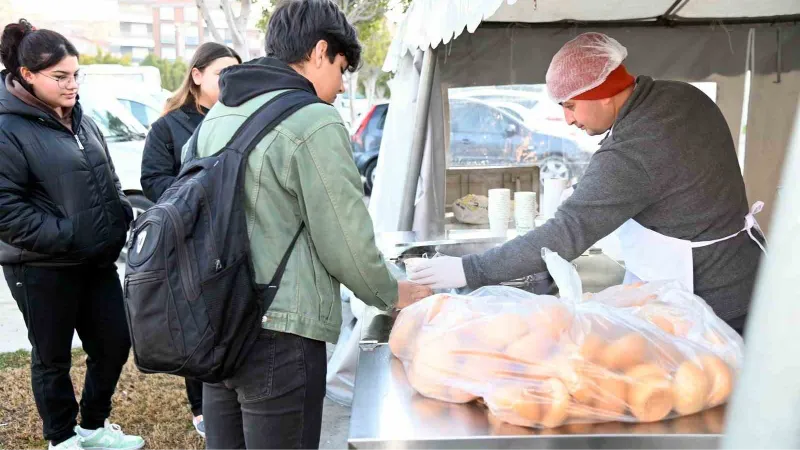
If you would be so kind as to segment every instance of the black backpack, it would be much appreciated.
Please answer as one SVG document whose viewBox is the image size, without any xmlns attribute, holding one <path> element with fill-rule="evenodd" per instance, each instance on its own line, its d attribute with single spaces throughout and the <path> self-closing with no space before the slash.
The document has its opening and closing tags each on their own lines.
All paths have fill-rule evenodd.
<svg viewBox="0 0 800 450">
<path fill-rule="evenodd" d="M 242 124 L 222 150 L 209 157 L 196 158 L 198 127 L 189 142 L 188 156 L 175 182 L 161 197 L 158 203 L 136 218 L 129 241 L 124 288 L 125 305 L 136 367 L 144 373 L 169 373 L 212 383 L 231 377 L 245 360 L 261 329 L 262 316 L 272 303 L 293 247 L 303 229 L 301 225 L 285 253 L 269 285 L 256 285 L 244 208 L 244 173 L 248 154 L 277 124 L 304 106 L 322 101 L 313 94 L 300 90 L 291 90 L 280 94 L 259 108 Z"/>
</svg>

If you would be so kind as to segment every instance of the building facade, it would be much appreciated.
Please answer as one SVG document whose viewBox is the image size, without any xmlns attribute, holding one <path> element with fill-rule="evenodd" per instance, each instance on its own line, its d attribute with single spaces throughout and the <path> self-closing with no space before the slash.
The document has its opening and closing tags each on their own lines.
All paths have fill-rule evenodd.
<svg viewBox="0 0 800 450">
<path fill-rule="evenodd" d="M 159 57 L 171 60 L 179 59 L 190 60 L 198 46 L 207 41 L 214 41 L 212 34 L 194 0 L 118 0 L 119 35 L 111 39 L 111 53 L 130 56 L 134 62 L 142 61 L 150 52 Z M 247 31 L 251 58 L 264 55 L 264 36 L 255 26 L 261 14 L 261 9 L 256 3 L 252 9 Z M 219 0 L 208 0 L 208 5 L 212 20 L 222 36 L 225 44 L 233 47 L 233 35 L 227 24 L 224 14 L 219 7 Z"/>
</svg>

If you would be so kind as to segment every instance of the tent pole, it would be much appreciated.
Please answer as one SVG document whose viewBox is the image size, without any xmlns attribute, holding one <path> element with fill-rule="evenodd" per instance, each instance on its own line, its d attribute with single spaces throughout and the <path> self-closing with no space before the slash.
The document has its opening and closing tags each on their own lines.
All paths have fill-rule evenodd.
<svg viewBox="0 0 800 450">
<path fill-rule="evenodd" d="M 415 206 L 414 207 L 418 182 L 420 175 L 427 134 L 428 116 L 436 63 L 436 49 L 428 47 L 424 55 L 417 99 L 415 123 L 408 168 L 406 175 L 399 218 L 398 231 L 412 231 Z"/>
</svg>

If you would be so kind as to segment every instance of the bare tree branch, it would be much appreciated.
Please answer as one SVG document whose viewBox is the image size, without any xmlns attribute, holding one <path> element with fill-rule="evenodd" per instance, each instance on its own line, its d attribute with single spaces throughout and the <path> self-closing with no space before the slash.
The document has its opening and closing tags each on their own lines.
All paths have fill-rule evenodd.
<svg viewBox="0 0 800 450">
<path fill-rule="evenodd" d="M 247 23 L 251 9 L 251 0 L 219 0 L 219 7 L 223 12 L 227 26 L 230 31 L 235 49 L 244 60 L 250 60 L 250 55 L 249 47 L 247 43 Z M 233 2 L 239 2 L 241 6 L 239 16 L 234 15 L 233 6 Z M 224 39 L 217 33 L 214 38 L 219 42 L 224 43 Z"/>
<path fill-rule="evenodd" d="M 355 4 L 352 9 L 348 12 L 346 14 L 348 21 L 352 24 L 357 24 L 363 22 L 369 21 L 375 18 L 377 14 L 377 8 L 370 8 L 370 5 L 366 5 L 364 1 Z"/>
<path fill-rule="evenodd" d="M 251 11 L 251 7 L 252 3 L 251 0 L 241 0 L 241 5 L 240 12 L 239 16 L 237 20 L 237 29 L 241 30 L 246 35 L 247 25 Z"/>
<path fill-rule="evenodd" d="M 205 0 L 196 0 L 197 7 L 201 12 L 207 28 L 211 31 L 212 36 L 216 42 L 224 42 L 224 38 L 220 33 L 213 22 L 213 19 L 211 18 L 209 10 Z"/>
<path fill-rule="evenodd" d="M 222 9 L 228 28 L 231 32 L 233 39 L 235 43 L 241 41 L 241 36 L 237 27 L 236 18 L 234 15 L 232 8 L 232 0 L 220 0 L 220 8 Z"/>
</svg>

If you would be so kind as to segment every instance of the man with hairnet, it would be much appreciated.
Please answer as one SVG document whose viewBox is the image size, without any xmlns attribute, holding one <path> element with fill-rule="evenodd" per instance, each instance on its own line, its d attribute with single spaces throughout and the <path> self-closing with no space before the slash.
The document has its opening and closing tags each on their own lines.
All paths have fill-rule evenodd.
<svg viewBox="0 0 800 450">
<path fill-rule="evenodd" d="M 592 135 L 607 133 L 572 195 L 559 208 L 554 218 L 535 230 L 488 251 L 459 258 L 445 257 L 426 260 L 409 273 L 409 280 L 438 289 L 492 285 L 546 270 L 540 251 L 545 247 L 572 261 L 605 236 L 617 231 L 626 267 L 626 281 L 676 280 L 705 300 L 718 316 L 742 333 L 764 240 L 753 215 L 761 209 L 760 201 L 750 211 L 731 133 L 722 113 L 710 98 L 690 84 L 630 75 L 622 63 L 628 51 L 617 41 L 601 33 L 585 33 L 566 43 L 553 58 L 545 77 L 549 96 L 563 107 L 566 121 Z"/>
</svg>

